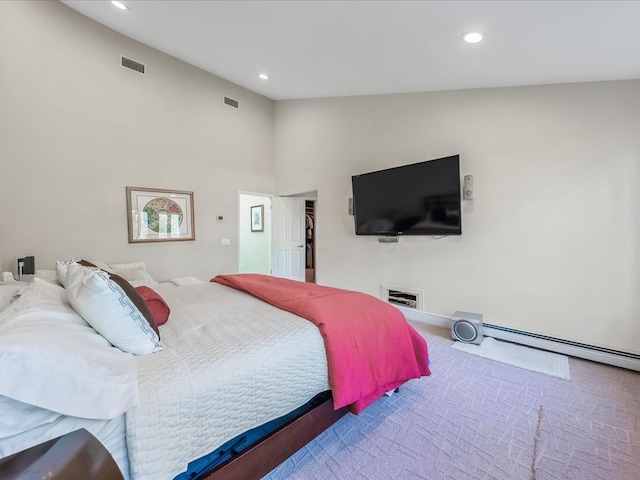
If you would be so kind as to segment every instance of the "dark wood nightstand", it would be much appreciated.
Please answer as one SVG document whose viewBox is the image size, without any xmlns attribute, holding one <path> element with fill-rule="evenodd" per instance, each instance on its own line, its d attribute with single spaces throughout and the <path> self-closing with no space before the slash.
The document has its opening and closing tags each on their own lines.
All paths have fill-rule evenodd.
<svg viewBox="0 0 640 480">
<path fill-rule="evenodd" d="M 124 480 L 116 463 L 106 449 L 94 436 L 84 429 L 80 429 L 1 459 L 0 460 L 0 478 L 4 480 L 72 480 L 84 479 L 89 480 Z"/>
</svg>

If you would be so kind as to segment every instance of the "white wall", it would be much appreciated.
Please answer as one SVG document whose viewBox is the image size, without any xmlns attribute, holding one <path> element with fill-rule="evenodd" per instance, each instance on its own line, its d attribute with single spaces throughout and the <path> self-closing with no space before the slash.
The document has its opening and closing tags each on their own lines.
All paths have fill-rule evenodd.
<svg viewBox="0 0 640 480">
<path fill-rule="evenodd" d="M 271 243 L 271 199 L 266 196 L 254 195 L 242 193 L 241 192 L 239 202 L 239 265 L 238 269 L 240 273 L 253 273 L 270 274 L 270 269 L 271 255 L 270 251 Z M 264 210 L 263 223 L 264 231 L 260 232 L 255 232 L 251 231 L 251 207 L 263 204 Z"/>
<path fill-rule="evenodd" d="M 380 284 L 402 285 L 425 290 L 425 311 L 449 316 L 455 310 L 482 312 L 489 323 L 640 353 L 639 291 L 639 229 L 637 185 L 640 175 L 640 81 L 598 83 L 276 102 L 277 194 L 285 195 L 317 190 L 317 281 L 379 295 Z M 57 2 L 0 2 L 0 242 L 0 270 L 14 270 L 17 257 L 36 255 L 37 268 L 52 268 L 54 260 L 80 256 L 112 262 L 146 261 L 152 275 L 161 280 L 188 274 L 204 278 L 237 270 L 238 191 L 274 193 L 274 105 L 272 101 L 113 32 Z M 398 245 L 381 245 L 373 238 L 355 236 L 347 207 L 352 174 L 454 154 L 461 154 L 462 174 L 474 174 L 475 201 L 467 206 L 461 238 L 403 238 Z M 128 245 L 127 240 L 125 192 L 126 185 L 194 191 L 196 242 Z M 121 53 L 148 65 L 145 77 L 119 66 Z M 222 104 L 223 94 L 241 101 L 238 111 Z M 220 238 L 231 238 L 231 247 L 220 245 Z"/>
<path fill-rule="evenodd" d="M 35 254 L 37 269 L 53 268 L 55 260 L 77 256 L 110 262 L 145 261 L 151 274 L 159 280 L 191 274 L 203 279 L 237 270 L 238 190 L 274 193 L 273 121 L 274 102 L 111 31 L 58 2 L 0 2 L 0 204 L 4 206 L 0 223 L 0 270 L 16 270 L 16 258 Z M 127 241 L 125 185 L 194 191 L 196 241 L 130 245 Z M 146 76 L 120 66 L 120 54 L 147 64 Z M 224 94 L 240 101 L 237 110 L 223 104 Z M 230 247 L 220 245 L 222 237 L 233 240 Z M 225 220 L 217 223 L 215 215 L 224 215 Z"/>
<path fill-rule="evenodd" d="M 448 316 L 456 310 L 484 313 L 485 322 L 640 354 L 640 255 L 640 220 L 638 215 L 640 170 L 640 81 L 611 82 L 290 101 L 276 102 L 276 162 L 278 195 L 317 190 L 319 200 L 316 214 L 318 282 L 379 295 L 381 283 L 425 290 L 425 311 Z M 347 214 L 351 175 L 454 154 L 461 154 L 461 175 L 474 174 L 475 200 L 465 204 L 462 236 L 435 240 L 430 237 L 403 237 L 398 244 L 380 244 L 375 237 L 355 237 L 352 217 Z"/>
</svg>

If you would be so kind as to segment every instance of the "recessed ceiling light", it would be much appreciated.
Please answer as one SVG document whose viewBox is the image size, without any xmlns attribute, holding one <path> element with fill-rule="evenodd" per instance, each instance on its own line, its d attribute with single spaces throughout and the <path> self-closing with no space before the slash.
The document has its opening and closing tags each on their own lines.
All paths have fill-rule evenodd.
<svg viewBox="0 0 640 480">
<path fill-rule="evenodd" d="M 116 0 L 112 0 L 111 3 L 116 7 L 122 10 L 127 10 L 128 8 L 126 5 Z"/>
<path fill-rule="evenodd" d="M 478 32 L 468 32 L 463 35 L 463 38 L 465 42 L 470 43 L 476 43 L 480 42 L 483 38 L 482 34 Z"/>
<path fill-rule="evenodd" d="M 260 73 L 259 76 L 260 79 L 264 80 L 268 80 L 269 76 L 268 75 L 264 73 Z"/>
</svg>

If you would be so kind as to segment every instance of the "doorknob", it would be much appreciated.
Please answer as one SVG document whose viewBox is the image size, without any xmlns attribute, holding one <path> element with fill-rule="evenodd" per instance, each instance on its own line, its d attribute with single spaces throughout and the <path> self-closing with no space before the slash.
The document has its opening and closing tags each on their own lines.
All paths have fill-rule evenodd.
<svg viewBox="0 0 640 480">
<path fill-rule="evenodd" d="M 298 245 L 298 248 L 304 248 L 304 245 Z"/>
</svg>

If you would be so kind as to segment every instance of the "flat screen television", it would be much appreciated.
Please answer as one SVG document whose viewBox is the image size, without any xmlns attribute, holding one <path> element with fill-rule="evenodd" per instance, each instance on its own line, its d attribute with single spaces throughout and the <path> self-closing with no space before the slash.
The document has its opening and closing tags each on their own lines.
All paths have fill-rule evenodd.
<svg viewBox="0 0 640 480">
<path fill-rule="evenodd" d="M 353 208 L 356 234 L 384 236 L 395 235 L 461 235 L 461 204 L 459 155 L 446 157 L 398 167 L 352 176 L 353 200 Z"/>
</svg>

